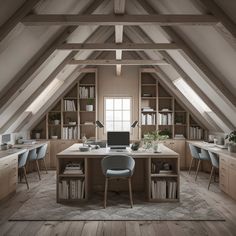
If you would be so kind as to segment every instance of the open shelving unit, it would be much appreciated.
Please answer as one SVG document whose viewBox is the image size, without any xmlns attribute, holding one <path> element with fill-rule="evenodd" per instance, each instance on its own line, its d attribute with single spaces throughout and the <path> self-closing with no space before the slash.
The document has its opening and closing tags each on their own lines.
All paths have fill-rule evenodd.
<svg viewBox="0 0 236 236">
<path fill-rule="evenodd" d="M 143 138 L 146 133 L 157 130 L 163 131 L 169 135 L 170 139 L 176 138 L 197 139 L 204 139 L 207 135 L 207 131 L 202 124 L 200 124 L 194 116 L 188 110 L 184 109 L 180 101 L 176 98 L 171 93 L 162 83 L 157 77 L 152 75 L 152 69 L 142 68 L 139 74 L 139 112 L 140 116 L 139 121 L 140 126 L 139 129 L 139 138 Z M 145 121 L 149 118 L 155 116 L 155 120 L 153 123 Z"/>
<path fill-rule="evenodd" d="M 47 112 L 41 121 L 32 129 L 31 133 L 31 137 L 36 139 L 36 133 L 40 133 L 40 139 L 53 139 L 53 135 L 57 137 L 57 139 L 70 140 L 76 140 L 81 139 L 84 135 L 88 138 L 97 138 L 97 133 L 95 123 L 97 116 L 97 69 L 86 69 L 82 78 L 77 80 L 57 101 Z M 93 105 L 93 109 L 91 111 L 86 109 L 89 102 Z"/>
</svg>

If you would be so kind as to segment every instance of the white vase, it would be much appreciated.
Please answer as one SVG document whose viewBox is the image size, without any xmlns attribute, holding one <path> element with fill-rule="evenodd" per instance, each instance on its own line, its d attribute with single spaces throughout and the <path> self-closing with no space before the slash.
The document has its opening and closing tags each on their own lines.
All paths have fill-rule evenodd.
<svg viewBox="0 0 236 236">
<path fill-rule="evenodd" d="M 86 111 L 93 111 L 93 105 L 86 105 Z"/>
<path fill-rule="evenodd" d="M 36 133 L 35 136 L 36 139 L 40 139 L 40 133 Z"/>
<path fill-rule="evenodd" d="M 54 124 L 57 125 L 61 124 L 60 123 L 60 120 L 54 120 Z"/>
</svg>

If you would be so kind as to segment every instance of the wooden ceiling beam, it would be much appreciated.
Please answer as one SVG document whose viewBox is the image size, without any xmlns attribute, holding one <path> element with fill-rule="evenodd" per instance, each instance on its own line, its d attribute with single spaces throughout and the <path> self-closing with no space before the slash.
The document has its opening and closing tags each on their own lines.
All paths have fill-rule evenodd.
<svg viewBox="0 0 236 236">
<path fill-rule="evenodd" d="M 23 4 L 2 26 L 0 26 L 0 42 L 4 39 L 17 24 L 31 11 L 40 0 L 28 0 L 23 3 Z"/>
<path fill-rule="evenodd" d="M 220 21 L 215 27 L 224 37 L 226 39 L 236 48 L 236 25 L 232 19 L 220 8 L 214 0 L 199 0 L 216 18 Z"/>
<path fill-rule="evenodd" d="M 26 64 L 22 70 L 18 73 L 4 89 L 0 96 L 0 113 L 8 107 L 11 102 L 15 100 L 18 95 L 31 83 L 33 79 L 33 75 L 53 53 L 60 44 L 64 43 L 68 36 L 77 29 L 77 26 L 70 26 L 65 29 L 53 42 L 50 42 L 44 46 L 39 51 L 33 58 L 31 58 L 30 62 Z M 85 9 L 84 13 L 89 14 L 96 10 L 104 0 L 95 0 L 87 7 L 89 8 Z"/>
<path fill-rule="evenodd" d="M 125 12 L 125 6 L 126 0 L 114 0 L 114 13 L 118 15 L 123 15 Z M 116 25 L 115 28 L 115 42 L 119 44 L 121 44 L 123 41 L 123 32 L 124 26 L 122 25 Z M 120 49 L 118 50 L 116 50 L 116 58 L 117 60 L 121 60 L 122 58 L 122 50 Z M 122 68 L 120 64 L 118 65 L 116 65 L 116 75 L 119 76 L 121 75 Z"/>
<path fill-rule="evenodd" d="M 175 43 L 118 43 L 120 44 L 112 43 L 101 44 L 97 43 L 92 44 L 80 43 L 63 43 L 65 44 L 60 44 L 57 48 L 57 49 L 62 50 L 70 50 L 74 51 L 85 50 L 107 51 L 113 51 L 117 50 L 128 51 L 133 51 L 152 50 L 177 50 L 181 48 Z"/>
<path fill-rule="evenodd" d="M 150 59 L 144 60 L 108 60 L 104 59 L 106 60 L 73 60 L 69 62 L 69 64 L 76 65 L 103 65 L 107 66 L 116 65 L 153 65 L 169 65 L 169 63 L 164 60 L 148 60 Z"/>
<path fill-rule="evenodd" d="M 220 96 L 224 96 L 224 100 L 230 105 L 236 107 L 236 96 L 229 90 L 215 73 L 208 67 L 194 51 L 182 38 L 181 36 L 170 27 L 164 26 L 161 27 L 161 28 L 165 34 L 181 47 L 181 51 L 182 55 L 187 56 L 187 60 L 192 66 L 196 68 L 203 78 L 210 84 L 211 84 Z M 146 0 L 137 0 L 139 3 L 147 13 L 152 14 L 157 14 L 159 13 L 153 9 Z M 219 22 L 218 18 L 217 21 Z"/>
<path fill-rule="evenodd" d="M 210 15 L 192 15 L 188 14 L 176 15 L 177 14 L 167 15 L 156 14 L 150 15 L 100 15 L 102 14 L 94 15 L 74 15 L 70 14 L 66 15 L 50 14 L 52 15 L 46 14 L 48 15 L 29 15 L 22 19 L 22 23 L 26 25 L 40 26 L 43 25 L 61 25 L 65 26 L 74 25 L 108 25 L 112 26 L 117 25 L 147 25 L 151 24 L 166 25 L 170 26 L 171 25 L 214 25 L 220 22 L 216 17 Z"/>
</svg>

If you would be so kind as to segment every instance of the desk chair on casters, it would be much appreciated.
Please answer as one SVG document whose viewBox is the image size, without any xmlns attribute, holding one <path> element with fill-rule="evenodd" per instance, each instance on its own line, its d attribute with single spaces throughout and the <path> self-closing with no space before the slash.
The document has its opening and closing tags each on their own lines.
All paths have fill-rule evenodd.
<svg viewBox="0 0 236 236">
<path fill-rule="evenodd" d="M 47 170 L 47 169 L 46 165 L 45 160 L 47 149 L 48 144 L 47 143 L 43 145 L 38 148 L 37 149 L 37 160 L 40 161 L 42 160 L 43 161 L 46 173 L 48 173 Z"/>
<path fill-rule="evenodd" d="M 104 202 L 104 208 L 106 208 L 107 198 L 108 183 L 109 179 L 114 178 L 127 178 L 128 180 L 129 188 L 129 192 L 131 208 L 133 207 L 132 191 L 131 182 L 131 178 L 133 174 L 135 165 L 135 162 L 133 158 L 127 155 L 112 155 L 104 157 L 101 163 L 103 174 L 104 174 L 106 178 L 105 183 Z"/>
<path fill-rule="evenodd" d="M 29 186 L 26 174 L 26 167 L 25 167 L 27 162 L 28 156 L 29 151 L 28 150 L 23 153 L 19 154 L 18 159 L 18 169 L 22 171 L 23 171 L 23 173 L 27 187 L 28 190 L 29 188 Z M 21 174 L 22 174 L 20 171 L 19 175 L 20 173 L 20 181 L 21 179 Z"/>
</svg>

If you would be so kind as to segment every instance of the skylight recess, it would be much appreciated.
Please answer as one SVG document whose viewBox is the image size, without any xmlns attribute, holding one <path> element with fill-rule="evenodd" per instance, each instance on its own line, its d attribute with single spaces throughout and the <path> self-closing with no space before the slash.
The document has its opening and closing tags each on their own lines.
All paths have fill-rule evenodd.
<svg viewBox="0 0 236 236">
<path fill-rule="evenodd" d="M 26 112 L 32 112 L 32 114 L 35 114 L 50 98 L 58 89 L 63 83 L 64 82 L 58 79 L 56 77 L 42 92 L 30 105 L 26 110 Z"/>
<path fill-rule="evenodd" d="M 189 101 L 202 115 L 205 112 L 212 112 L 212 111 L 207 105 L 196 93 L 181 77 L 173 81 L 174 84 L 180 91 Z"/>
</svg>

